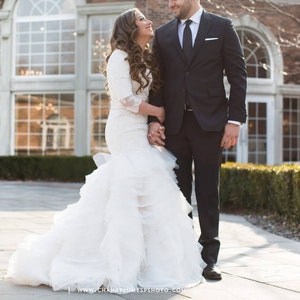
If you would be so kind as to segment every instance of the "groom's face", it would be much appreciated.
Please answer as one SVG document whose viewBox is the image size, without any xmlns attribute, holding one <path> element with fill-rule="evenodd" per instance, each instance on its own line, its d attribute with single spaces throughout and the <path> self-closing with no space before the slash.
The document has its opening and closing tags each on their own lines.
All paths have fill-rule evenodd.
<svg viewBox="0 0 300 300">
<path fill-rule="evenodd" d="M 172 11 L 175 18 L 182 19 L 186 19 L 190 17 L 191 16 L 191 12 L 193 7 L 193 2 L 194 4 L 195 0 L 169 0 L 169 7 Z"/>
</svg>

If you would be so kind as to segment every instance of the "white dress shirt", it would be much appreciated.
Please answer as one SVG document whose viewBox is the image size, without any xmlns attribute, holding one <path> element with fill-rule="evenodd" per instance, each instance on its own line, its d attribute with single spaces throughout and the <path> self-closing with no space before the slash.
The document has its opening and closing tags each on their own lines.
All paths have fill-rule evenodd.
<svg viewBox="0 0 300 300">
<path fill-rule="evenodd" d="M 203 8 L 201 7 L 193 16 L 188 19 L 192 21 L 190 27 L 192 34 L 192 39 L 193 45 L 194 45 L 197 34 L 199 28 L 201 17 L 203 12 Z M 180 20 L 180 22 L 178 25 L 178 32 L 179 40 L 182 48 L 183 42 L 183 33 L 186 25 L 185 23 L 187 19 L 182 19 L 184 20 Z"/>
</svg>

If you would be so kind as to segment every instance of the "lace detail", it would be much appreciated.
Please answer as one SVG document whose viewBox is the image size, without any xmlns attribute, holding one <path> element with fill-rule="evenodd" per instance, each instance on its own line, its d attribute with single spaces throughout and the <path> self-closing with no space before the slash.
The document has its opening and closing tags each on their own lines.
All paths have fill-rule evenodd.
<svg viewBox="0 0 300 300">
<path fill-rule="evenodd" d="M 107 67 L 107 78 L 108 86 L 110 94 L 111 102 L 111 110 L 125 108 L 132 112 L 137 113 L 139 104 L 143 101 L 148 101 L 148 97 L 150 85 L 146 87 L 138 92 L 139 87 L 139 83 L 131 79 L 130 74 L 130 69 L 129 64 L 126 58 L 128 54 L 122 50 L 116 49 L 112 54 L 109 59 Z M 149 74 L 148 75 L 151 80 L 150 70 L 148 70 Z M 129 108 L 132 107 L 133 109 Z"/>
<path fill-rule="evenodd" d="M 125 98 L 120 100 L 120 101 L 124 106 L 127 109 L 134 113 L 138 113 L 139 109 L 139 107 L 140 103 L 141 105 L 142 99 L 136 96 L 132 95 Z"/>
</svg>

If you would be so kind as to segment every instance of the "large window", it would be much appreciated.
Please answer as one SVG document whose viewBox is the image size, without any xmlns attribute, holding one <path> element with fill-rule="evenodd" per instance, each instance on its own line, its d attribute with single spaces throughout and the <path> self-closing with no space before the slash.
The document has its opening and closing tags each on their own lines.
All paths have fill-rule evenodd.
<svg viewBox="0 0 300 300">
<path fill-rule="evenodd" d="M 110 106 L 109 101 L 107 94 L 103 92 L 99 94 L 95 93 L 91 94 L 91 133 L 92 131 L 91 138 L 91 154 L 94 154 L 98 152 L 108 152 L 107 147 L 105 139 L 105 128 Z"/>
<path fill-rule="evenodd" d="M 249 103 L 248 108 L 248 162 L 252 163 L 265 164 L 267 160 L 267 115 L 266 111 L 267 105 L 266 103 L 260 103 L 252 102 L 254 103 Z"/>
<path fill-rule="evenodd" d="M 15 75 L 20 76 L 35 76 L 50 75 L 71 74 L 75 74 L 75 41 L 76 37 L 75 26 L 75 8 L 72 0 L 47 0 L 43 1 L 27 0 L 21 0 L 17 9 L 15 19 Z"/>
<path fill-rule="evenodd" d="M 89 71 L 91 75 L 97 75 L 102 73 L 105 62 L 105 56 L 109 48 L 110 37 L 114 22 L 118 15 L 103 15 L 99 16 L 93 16 L 89 18 L 89 63 L 90 61 Z M 105 139 L 105 128 L 110 106 L 109 103 L 109 97 L 105 91 L 101 91 L 98 93 L 91 93 L 91 109 L 90 113 L 91 117 L 90 126 L 90 151 L 92 155 L 98 152 L 108 152 L 108 151 Z"/>
<path fill-rule="evenodd" d="M 242 28 L 238 28 L 237 31 L 244 53 L 247 70 L 248 78 L 266 79 L 271 78 L 271 74 L 272 70 L 270 56 L 266 44 L 259 35 L 250 29 Z M 267 129 L 266 110 L 266 103 L 249 103 L 248 108 L 248 162 L 257 163 L 266 163 L 267 153 L 267 142 L 266 133 Z M 237 157 L 237 146 L 223 151 L 223 156 L 222 158 L 223 162 L 230 161 L 236 161 Z"/>
<path fill-rule="evenodd" d="M 91 64 L 90 69 L 91 74 L 98 74 L 102 72 L 104 64 L 105 59 L 105 55 L 109 47 L 109 43 L 110 37 L 114 22 L 117 16 L 118 15 L 109 15 L 105 16 L 95 16 L 90 18 L 90 60 Z"/>
<path fill-rule="evenodd" d="M 17 94 L 15 97 L 15 154 L 45 154 L 50 155 L 69 154 L 73 154 L 74 150 L 74 94 Z"/>
<path fill-rule="evenodd" d="M 223 163 L 228 162 L 236 162 L 237 154 L 237 146 L 235 146 L 229 149 L 224 149 L 222 153 L 222 161 Z"/>
<path fill-rule="evenodd" d="M 270 78 L 271 74 L 271 70 L 270 59 L 267 49 L 264 42 L 262 40 L 258 35 L 245 29 L 236 29 L 239 36 L 244 53 L 246 65 L 247 65 L 247 69 L 248 77 L 259 78 Z"/>
<path fill-rule="evenodd" d="M 300 97 L 286 97 L 283 101 L 283 162 L 300 162 Z"/>
</svg>

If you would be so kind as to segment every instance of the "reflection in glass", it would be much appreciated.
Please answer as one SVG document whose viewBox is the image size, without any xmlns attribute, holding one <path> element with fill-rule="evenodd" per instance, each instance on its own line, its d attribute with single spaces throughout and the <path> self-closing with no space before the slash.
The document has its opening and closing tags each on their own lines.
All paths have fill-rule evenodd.
<svg viewBox="0 0 300 300">
<path fill-rule="evenodd" d="M 237 156 L 236 158 L 237 154 L 237 146 L 235 146 L 229 149 L 224 149 L 222 153 L 222 163 L 229 162 L 236 162 Z"/>
<path fill-rule="evenodd" d="M 90 35 L 91 39 L 90 44 L 91 69 L 91 74 L 98 74 L 102 71 L 104 64 L 105 54 L 109 48 L 109 40 L 113 24 L 117 16 L 112 15 L 106 16 L 96 16 L 91 18 L 90 29 Z"/>
<path fill-rule="evenodd" d="M 91 154 L 94 154 L 98 152 L 108 152 L 106 143 L 105 138 L 105 128 L 110 106 L 109 102 L 109 98 L 105 92 L 100 94 L 96 93 L 91 94 L 91 117 L 92 115 L 91 122 Z"/>
<path fill-rule="evenodd" d="M 50 155 L 74 154 L 74 94 L 19 94 L 15 96 L 15 154 L 24 154 L 31 155 L 35 154 Z"/>
<path fill-rule="evenodd" d="M 266 103 L 260 103 L 252 102 L 248 104 L 248 163 L 264 164 L 266 163 L 267 153 L 267 125 Z"/>
<path fill-rule="evenodd" d="M 292 97 L 287 97 L 283 99 L 283 162 L 300 162 L 300 98 Z"/>
<path fill-rule="evenodd" d="M 47 150 L 70 149 L 71 128 L 71 124 L 67 118 L 56 113 L 49 116 L 45 121 L 43 121 L 41 125 L 42 129 L 42 151 L 44 152 Z"/>
<path fill-rule="evenodd" d="M 244 53 L 245 60 L 247 68 L 248 77 L 259 78 L 270 78 L 271 74 L 271 69 L 269 53 L 268 52 L 265 44 L 259 36 L 254 33 L 249 31 L 245 29 L 236 29 L 239 36 Z"/>
<path fill-rule="evenodd" d="M 74 1 L 68 0 L 37 1 L 29 0 L 20 0 L 16 15 L 16 33 L 15 46 L 16 52 L 15 69 L 16 75 L 23 76 L 37 76 L 67 74 L 74 74 L 75 68 L 75 41 L 76 37 L 75 30 L 75 12 Z M 69 55 L 68 62 L 62 59 L 64 54 Z M 54 54 L 56 58 L 49 56 L 49 54 Z M 66 63 L 68 68 L 63 68 Z M 27 18 L 32 16 L 33 14 L 35 18 Z M 67 43 L 67 46 L 63 46 Z"/>
</svg>

